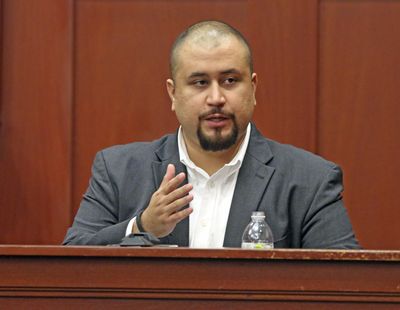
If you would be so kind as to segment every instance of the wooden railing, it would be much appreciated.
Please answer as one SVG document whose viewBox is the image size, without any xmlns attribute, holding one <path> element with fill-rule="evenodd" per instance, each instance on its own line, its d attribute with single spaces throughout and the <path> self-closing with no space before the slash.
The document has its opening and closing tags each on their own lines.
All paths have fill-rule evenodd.
<svg viewBox="0 0 400 310">
<path fill-rule="evenodd" d="M 281 250 L 267 251 L 257 251 L 234 249 L 208 250 L 204 249 L 168 248 L 76 247 L 48 246 L 0 246 L 0 309 L 59 309 L 75 307 L 90 309 L 127 308 L 133 306 L 155 309 L 210 309 L 215 308 L 226 309 L 264 309 L 269 306 L 273 309 L 342 309 L 355 308 L 371 309 L 400 307 L 400 251 Z"/>
</svg>

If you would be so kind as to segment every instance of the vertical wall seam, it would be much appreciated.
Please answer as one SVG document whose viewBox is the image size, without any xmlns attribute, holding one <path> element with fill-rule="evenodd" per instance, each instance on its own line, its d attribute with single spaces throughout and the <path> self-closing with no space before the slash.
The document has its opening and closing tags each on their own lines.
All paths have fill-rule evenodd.
<svg viewBox="0 0 400 310">
<path fill-rule="evenodd" d="M 3 80 L 4 68 L 4 61 L 3 57 L 4 43 L 3 37 L 4 39 L 4 11 L 3 0 L 0 0 L 0 133 L 3 125 L 2 121 L 3 117 L 2 111 L 3 107 L 3 97 L 4 89 L 3 84 L 4 78 Z"/>
<path fill-rule="evenodd" d="M 74 200 L 75 160 L 75 102 L 76 96 L 75 92 L 76 86 L 75 82 L 76 78 L 76 25 L 76 0 L 71 0 L 70 8 L 71 12 L 70 31 L 70 49 L 71 47 L 70 56 L 70 85 L 71 89 L 70 94 L 70 155 L 70 185 L 69 183 L 70 191 L 69 195 L 70 197 L 70 211 L 70 216 L 69 221 L 71 224 L 74 217 Z"/>
<path fill-rule="evenodd" d="M 316 16 L 316 74 L 315 105 L 315 126 L 314 143 L 315 153 L 320 154 L 321 150 L 320 151 L 319 137 L 321 128 L 320 127 L 320 116 L 321 94 L 321 84 L 322 86 L 321 79 L 321 4 L 323 0 L 317 0 L 316 11 L 317 9 Z"/>
</svg>

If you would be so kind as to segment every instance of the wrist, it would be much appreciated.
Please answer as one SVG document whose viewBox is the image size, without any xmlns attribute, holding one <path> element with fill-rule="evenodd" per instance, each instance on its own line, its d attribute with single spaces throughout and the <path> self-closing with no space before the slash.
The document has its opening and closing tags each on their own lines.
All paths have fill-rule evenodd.
<svg viewBox="0 0 400 310">
<path fill-rule="evenodd" d="M 139 233 L 140 232 L 146 232 L 144 228 L 143 227 L 142 220 L 141 222 L 143 212 L 145 211 L 143 209 L 136 217 L 135 224 L 137 225 L 135 225 Z"/>
</svg>

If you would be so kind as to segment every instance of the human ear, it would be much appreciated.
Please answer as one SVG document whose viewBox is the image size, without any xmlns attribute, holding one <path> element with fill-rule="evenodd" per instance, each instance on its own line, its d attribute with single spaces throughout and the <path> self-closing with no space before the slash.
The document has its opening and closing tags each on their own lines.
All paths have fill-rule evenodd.
<svg viewBox="0 0 400 310">
<path fill-rule="evenodd" d="M 174 81 L 171 79 L 167 79 L 166 83 L 167 91 L 171 101 L 171 110 L 174 111 L 175 111 L 175 98 L 174 96 L 175 92 L 175 88 Z"/>
<path fill-rule="evenodd" d="M 252 73 L 251 80 L 252 85 L 253 87 L 253 91 L 254 105 L 256 105 L 256 101 L 255 94 L 258 82 L 258 78 L 256 73 Z"/>
</svg>

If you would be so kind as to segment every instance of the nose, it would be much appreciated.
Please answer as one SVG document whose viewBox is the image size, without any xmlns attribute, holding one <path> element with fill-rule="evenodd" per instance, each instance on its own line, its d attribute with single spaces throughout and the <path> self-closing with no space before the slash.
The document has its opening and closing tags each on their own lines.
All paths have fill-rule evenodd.
<svg viewBox="0 0 400 310">
<path fill-rule="evenodd" d="M 224 105 L 226 101 L 223 90 L 217 82 L 212 82 L 209 88 L 209 90 L 207 96 L 207 104 L 212 105 L 221 106 L 219 105 Z"/>
</svg>

